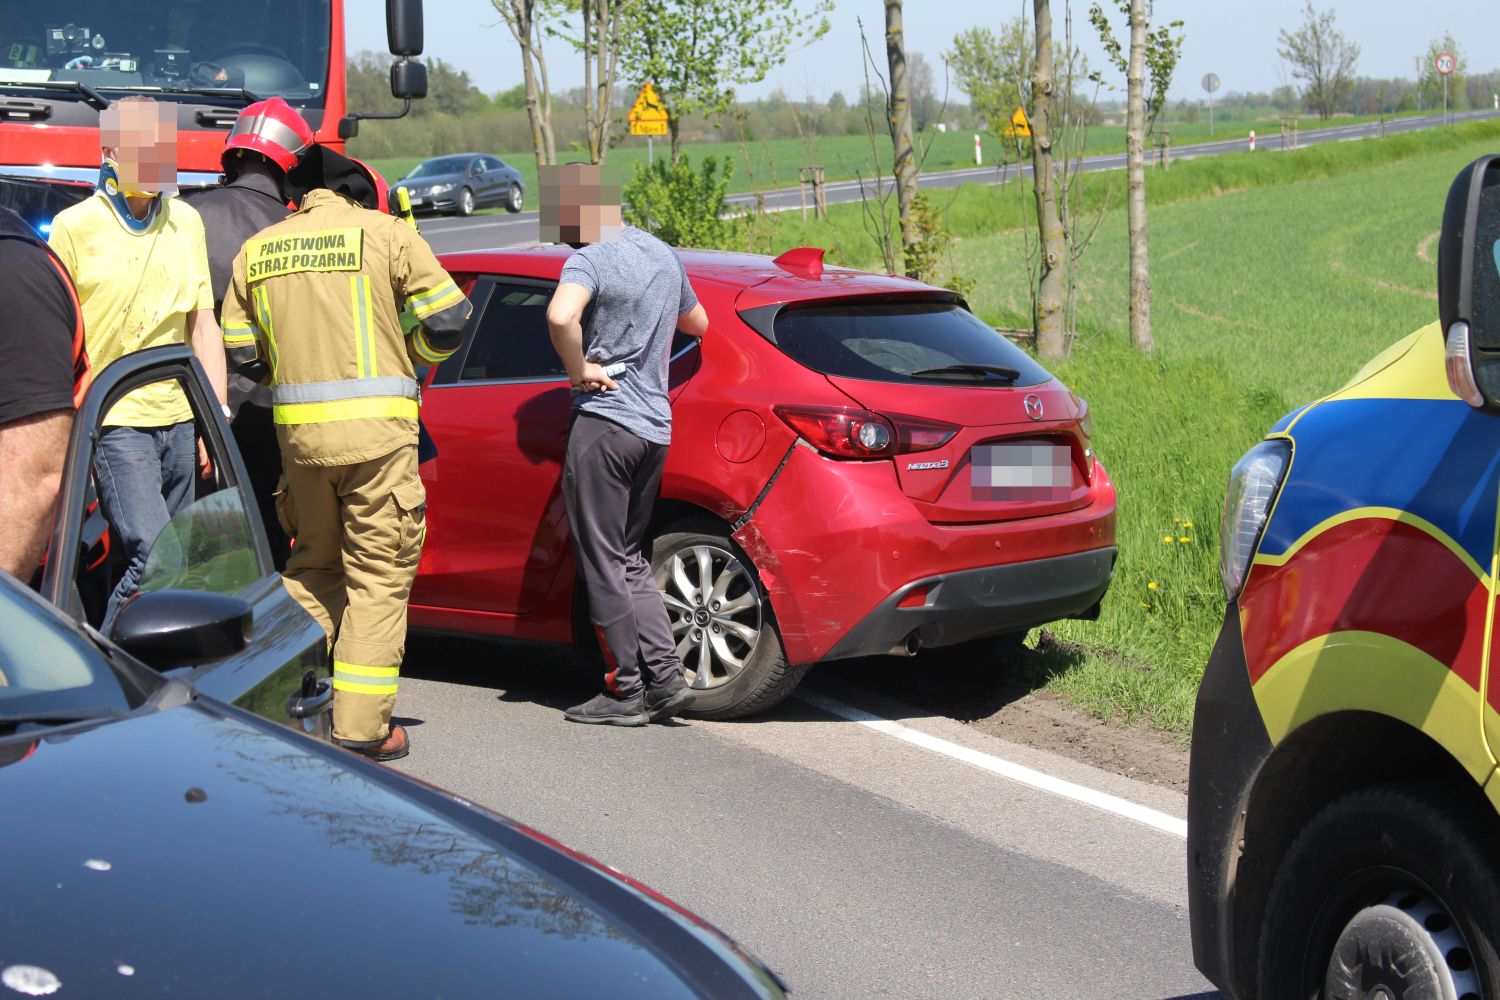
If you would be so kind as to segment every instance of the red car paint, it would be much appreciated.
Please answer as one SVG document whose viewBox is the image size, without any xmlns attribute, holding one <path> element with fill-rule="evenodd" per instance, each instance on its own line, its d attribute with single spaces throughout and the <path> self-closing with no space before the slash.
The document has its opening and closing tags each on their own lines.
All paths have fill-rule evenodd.
<svg viewBox="0 0 1500 1000">
<path fill-rule="evenodd" d="M 929 299 L 940 291 L 907 279 L 832 268 L 779 267 L 763 256 L 683 250 L 682 260 L 711 321 L 708 334 L 671 366 L 674 431 L 655 520 L 659 526 L 696 513 L 716 520 L 749 557 L 774 611 L 790 663 L 823 660 L 855 624 L 905 584 L 936 575 L 1113 547 L 1115 543 L 1115 490 L 1081 430 L 1079 401 L 1057 379 L 1027 388 L 895 384 L 829 377 L 801 365 L 749 327 L 738 313 L 762 305 L 871 295 L 889 299 Z M 571 396 L 567 379 L 435 385 L 430 374 L 422 416 L 440 454 L 422 467 L 428 494 L 428 534 L 411 603 L 412 627 L 567 643 L 575 640 L 574 570 L 559 483 Z M 905 471 L 907 460 L 834 460 L 809 447 L 775 411 L 776 406 L 840 407 L 954 425 L 956 433 L 940 447 L 897 459 L 949 460 L 948 469 Z M 967 461 L 972 444 L 1000 438 L 1065 443 L 1074 459 L 1073 484 L 1062 497 L 1003 505 L 976 502 L 969 494 Z M 469 291 L 485 274 L 555 282 L 570 251 L 566 246 L 448 255 L 443 263 Z M 1027 395 L 1038 396 L 1048 418 L 1033 421 L 1024 410 Z"/>
</svg>

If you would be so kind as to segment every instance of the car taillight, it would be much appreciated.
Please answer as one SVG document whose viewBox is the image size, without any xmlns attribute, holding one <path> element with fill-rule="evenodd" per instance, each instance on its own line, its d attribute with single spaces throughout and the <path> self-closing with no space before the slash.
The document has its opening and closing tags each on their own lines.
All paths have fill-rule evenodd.
<svg viewBox="0 0 1500 1000">
<path fill-rule="evenodd" d="M 892 417 L 857 408 L 777 406 L 774 411 L 791 428 L 821 452 L 837 457 L 866 459 L 890 457 L 899 454 L 930 450 L 946 444 L 959 430 L 954 426 L 925 419 L 900 416 Z"/>
</svg>

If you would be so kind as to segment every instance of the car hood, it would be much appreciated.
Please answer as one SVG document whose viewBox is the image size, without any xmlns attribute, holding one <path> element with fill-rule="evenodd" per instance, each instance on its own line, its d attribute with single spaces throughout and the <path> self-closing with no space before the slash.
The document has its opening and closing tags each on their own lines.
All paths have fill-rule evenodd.
<svg viewBox="0 0 1500 1000">
<path fill-rule="evenodd" d="M 253 995 L 530 996 L 781 996 L 764 970 L 750 965 L 708 928 L 531 832 L 470 808 L 458 800 L 321 744 L 202 702 L 40 741 L 25 755 L 0 753 L 0 791 L 6 803 L 0 918 L 0 976 L 9 987 L 17 977 L 55 977 L 63 996 L 163 995 L 233 997 Z"/>
<path fill-rule="evenodd" d="M 404 186 L 410 189 L 435 185 L 459 184 L 468 177 L 463 173 L 451 173 L 430 176 L 426 175 L 415 178 L 404 178 L 392 186 Z"/>
</svg>

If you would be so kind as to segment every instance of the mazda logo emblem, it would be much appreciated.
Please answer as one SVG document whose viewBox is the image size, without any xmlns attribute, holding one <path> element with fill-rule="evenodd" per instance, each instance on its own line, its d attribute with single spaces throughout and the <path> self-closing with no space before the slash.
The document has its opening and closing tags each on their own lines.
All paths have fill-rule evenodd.
<svg viewBox="0 0 1500 1000">
<path fill-rule="evenodd" d="M 1044 414 L 1044 407 L 1041 398 L 1035 394 L 1028 394 L 1024 400 L 1024 405 L 1027 415 L 1034 421 L 1042 419 Z"/>
</svg>

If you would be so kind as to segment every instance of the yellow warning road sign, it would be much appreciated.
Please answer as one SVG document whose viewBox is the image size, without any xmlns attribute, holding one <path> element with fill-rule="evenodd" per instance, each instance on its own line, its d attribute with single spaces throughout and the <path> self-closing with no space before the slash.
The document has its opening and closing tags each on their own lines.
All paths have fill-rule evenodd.
<svg viewBox="0 0 1500 1000">
<path fill-rule="evenodd" d="M 651 81 L 647 81 L 643 85 L 628 115 L 628 121 L 632 135 L 665 135 L 668 130 L 668 113 Z"/>
<path fill-rule="evenodd" d="M 1013 135 L 1027 137 L 1032 135 L 1028 119 L 1022 106 L 1018 106 L 1010 117 L 1009 122 L 1003 133 L 1008 136 Z"/>
</svg>

